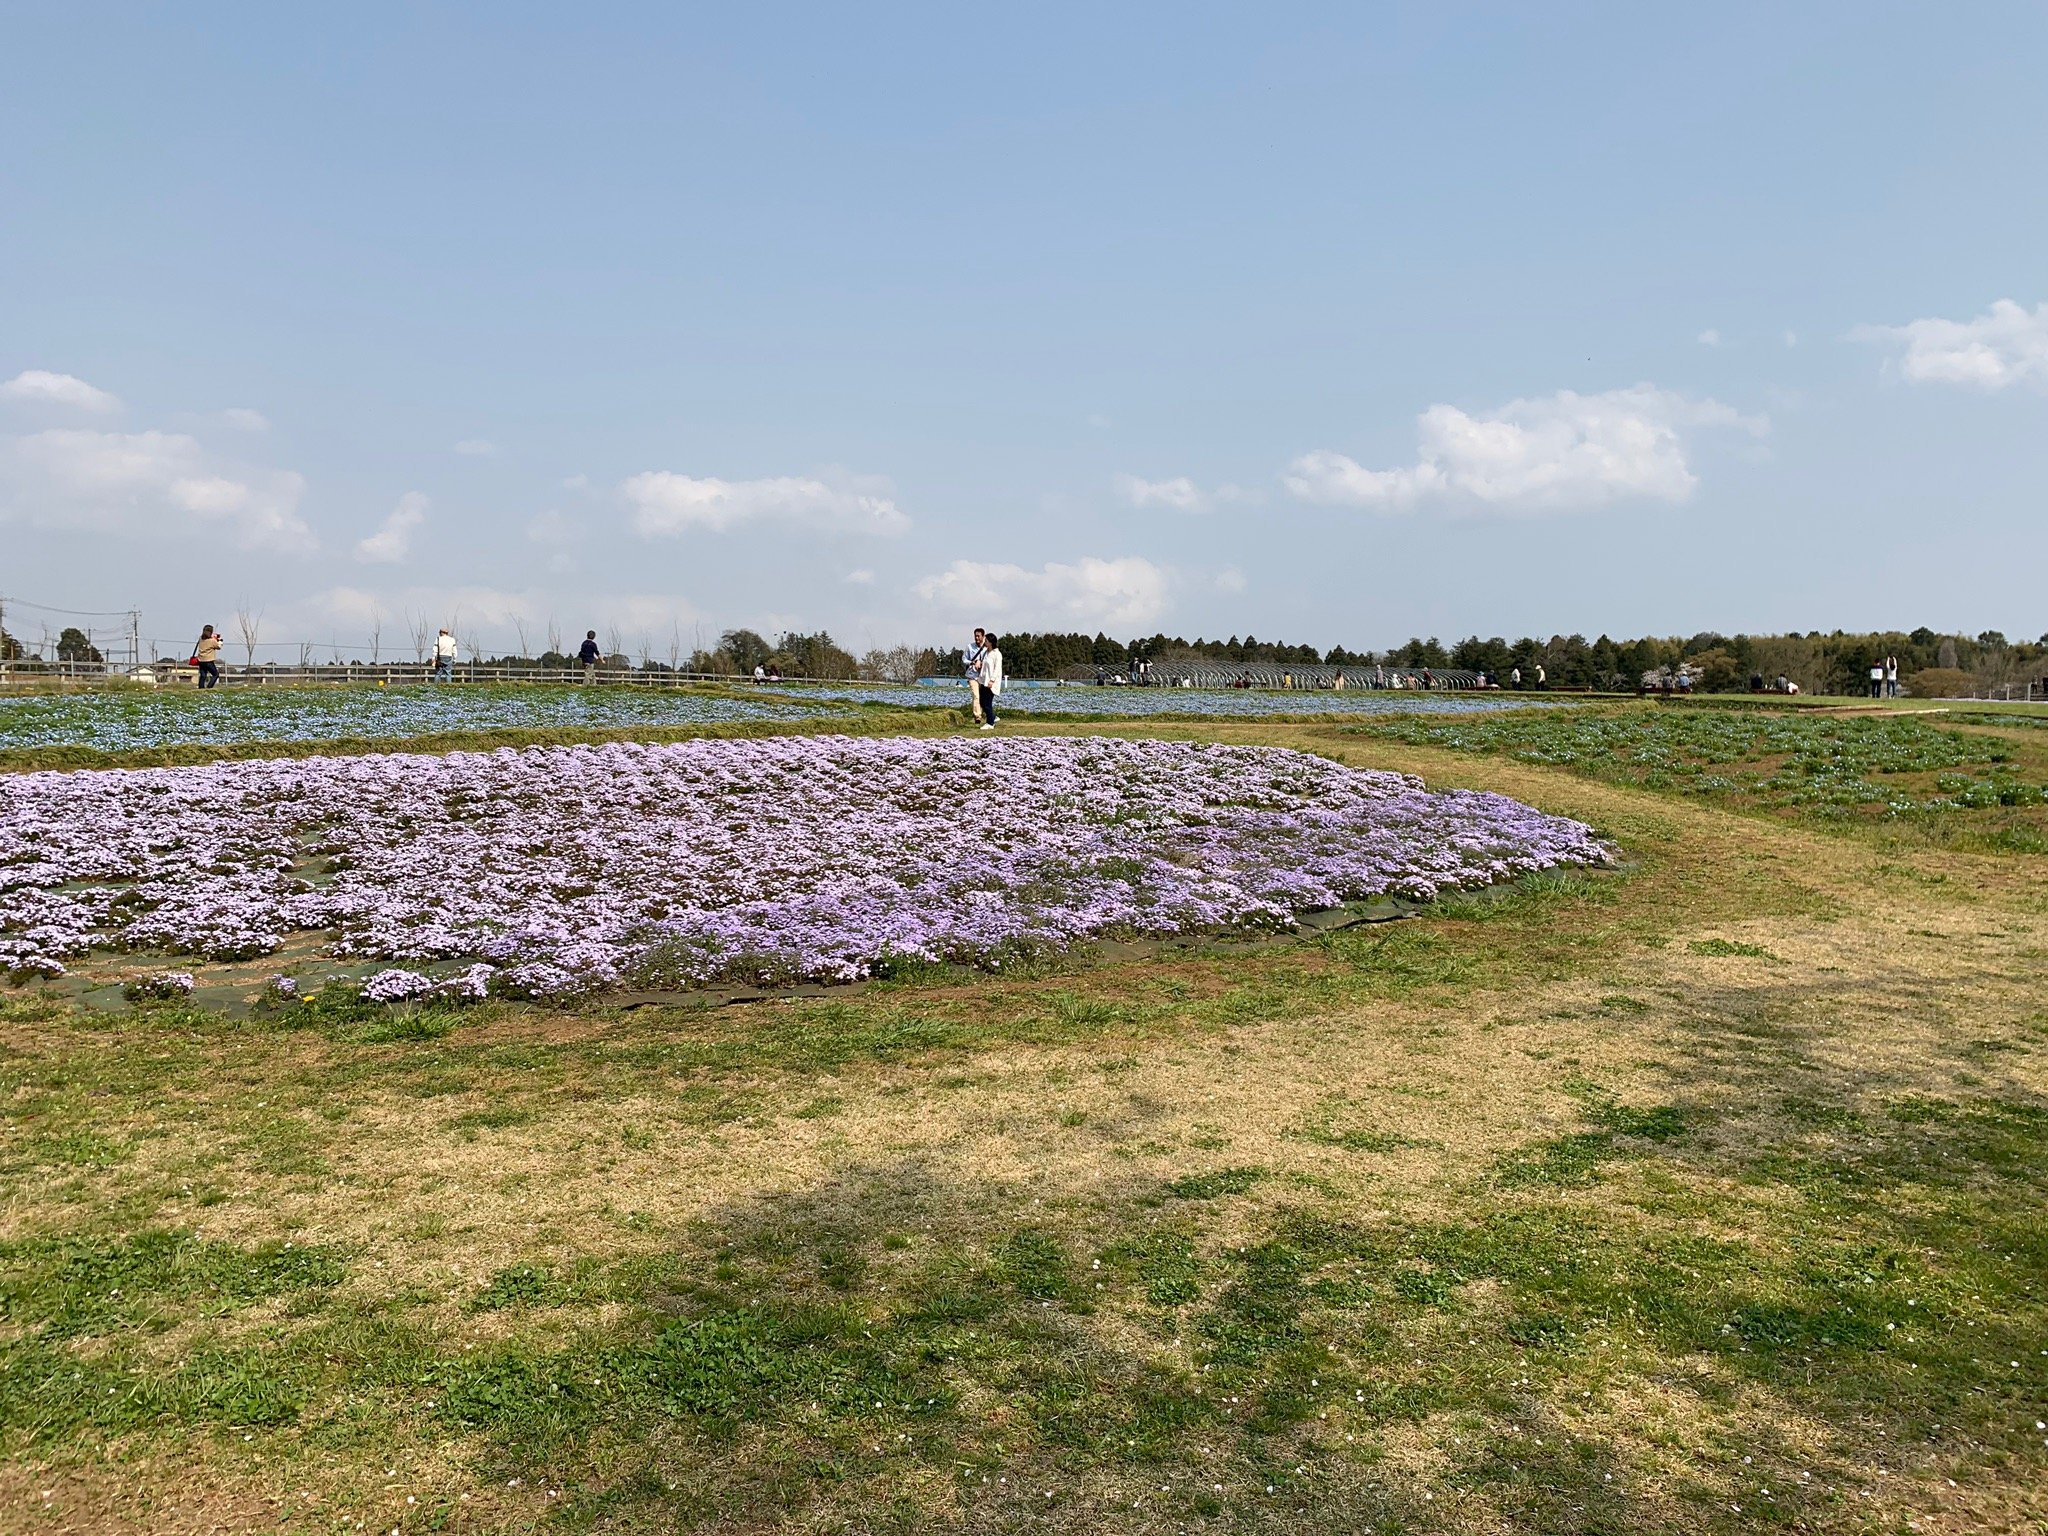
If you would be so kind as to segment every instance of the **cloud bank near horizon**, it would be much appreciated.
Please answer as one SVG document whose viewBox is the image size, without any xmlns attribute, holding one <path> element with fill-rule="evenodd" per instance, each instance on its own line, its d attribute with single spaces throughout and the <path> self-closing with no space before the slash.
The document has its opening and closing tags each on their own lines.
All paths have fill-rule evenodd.
<svg viewBox="0 0 2048 1536">
<path fill-rule="evenodd" d="M 1697 399 L 1646 383 L 1589 396 L 1565 389 L 1544 397 L 1518 399 L 1478 415 L 1449 404 L 1433 404 L 1418 417 L 1418 454 L 1414 464 L 1383 470 L 1365 468 L 1348 455 L 1323 448 L 1296 458 L 1281 479 L 1292 496 L 1314 505 L 1402 513 L 1426 506 L 1527 515 L 1597 507 L 1630 497 L 1670 503 L 1687 501 L 1700 483 L 1688 459 L 1693 434 L 1706 429 L 1736 429 L 1761 437 L 1770 430 L 1767 417 L 1746 415 L 1712 398 Z"/>
</svg>

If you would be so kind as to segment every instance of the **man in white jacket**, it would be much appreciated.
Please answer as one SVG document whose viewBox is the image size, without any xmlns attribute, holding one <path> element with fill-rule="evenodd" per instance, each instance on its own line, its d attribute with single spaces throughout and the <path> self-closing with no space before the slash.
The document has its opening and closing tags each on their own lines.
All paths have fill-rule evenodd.
<svg viewBox="0 0 2048 1536">
<path fill-rule="evenodd" d="M 986 631 L 986 639 L 976 668 L 976 681 L 980 703 L 981 730 L 993 730 L 997 723 L 996 698 L 1002 691 L 1004 682 L 1003 657 L 995 633 Z"/>
<path fill-rule="evenodd" d="M 435 679 L 442 681 L 452 681 L 454 664 L 457 658 L 458 650 L 456 639 L 447 628 L 441 628 L 435 644 Z"/>
</svg>

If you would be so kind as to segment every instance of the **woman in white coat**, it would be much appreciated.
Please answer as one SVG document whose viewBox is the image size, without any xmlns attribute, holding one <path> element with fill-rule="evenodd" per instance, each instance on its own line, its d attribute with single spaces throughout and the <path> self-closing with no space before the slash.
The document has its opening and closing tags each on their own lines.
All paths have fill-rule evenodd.
<svg viewBox="0 0 2048 1536">
<path fill-rule="evenodd" d="M 976 681 L 982 716 L 981 730 L 993 730 L 997 723 L 996 700 L 1002 691 L 1004 683 L 1003 656 L 995 634 L 991 631 L 986 633 L 986 640 L 977 664 Z"/>
</svg>

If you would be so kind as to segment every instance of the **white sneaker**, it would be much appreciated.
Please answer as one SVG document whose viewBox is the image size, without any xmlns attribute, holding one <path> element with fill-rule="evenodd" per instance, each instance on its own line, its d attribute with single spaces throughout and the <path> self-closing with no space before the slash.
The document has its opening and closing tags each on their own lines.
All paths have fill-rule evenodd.
<svg viewBox="0 0 2048 1536">
<path fill-rule="evenodd" d="M 995 728 L 993 724 L 984 722 L 980 727 L 981 730 L 986 731 L 992 730 Z"/>
</svg>

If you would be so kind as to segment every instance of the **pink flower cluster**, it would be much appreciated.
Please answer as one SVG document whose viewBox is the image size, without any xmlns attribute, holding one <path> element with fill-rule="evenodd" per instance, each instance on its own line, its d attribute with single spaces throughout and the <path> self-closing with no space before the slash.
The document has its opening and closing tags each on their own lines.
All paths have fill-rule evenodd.
<svg viewBox="0 0 2048 1536">
<path fill-rule="evenodd" d="M 1390 893 L 1416 897 L 1609 856 L 1589 828 L 1487 792 L 1430 793 L 1418 780 L 1279 749 L 1105 738 L 923 739 L 815 737 L 285 760 L 164 769 L 21 774 L 0 779 L 0 971 L 52 975 L 94 949 L 128 947 L 228 959 L 274 952 L 295 930 L 325 934 L 330 955 L 393 963 L 366 985 L 370 997 L 561 995 L 620 986 L 685 987 L 717 980 L 850 980 L 907 959 L 997 965 L 1009 954 L 1102 936 L 1290 926 L 1296 913 Z"/>
</svg>

